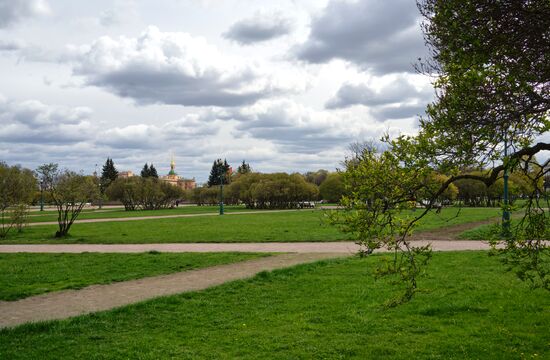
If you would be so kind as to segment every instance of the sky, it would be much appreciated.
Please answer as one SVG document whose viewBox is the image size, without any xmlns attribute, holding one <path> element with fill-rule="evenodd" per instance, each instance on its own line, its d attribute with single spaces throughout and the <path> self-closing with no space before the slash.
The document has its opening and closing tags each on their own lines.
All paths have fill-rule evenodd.
<svg viewBox="0 0 550 360">
<path fill-rule="evenodd" d="M 111 156 L 118 170 L 139 172 L 145 163 L 153 163 L 161 175 L 168 172 L 171 156 L 175 159 L 177 173 L 204 183 L 215 158 L 225 158 L 235 169 L 244 159 L 257 172 L 301 172 L 337 168 L 346 155 L 349 143 L 379 139 L 384 134 L 415 134 L 420 114 L 434 97 L 430 79 L 416 73 L 414 65 L 427 54 L 419 25 L 420 17 L 414 0 L 282 0 L 274 2 L 250 0 L 119 0 L 112 1 L 35 0 L 0 0 L 0 160 L 33 169 L 44 163 L 54 162 L 65 168 L 90 174 Z"/>
</svg>

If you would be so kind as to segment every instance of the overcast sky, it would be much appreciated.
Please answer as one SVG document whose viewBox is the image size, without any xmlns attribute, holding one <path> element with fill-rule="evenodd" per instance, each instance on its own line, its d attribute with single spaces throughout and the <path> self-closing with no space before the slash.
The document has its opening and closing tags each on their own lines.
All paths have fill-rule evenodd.
<svg viewBox="0 0 550 360">
<path fill-rule="evenodd" d="M 275 2 L 247 0 L 125 0 L 115 1 L 33 0 L 0 0 L 0 160 L 32 168 L 47 162 L 57 162 L 63 167 L 91 173 L 111 156 L 119 171 L 130 170 L 138 173 L 145 162 L 153 162 L 162 175 L 168 171 L 171 154 L 175 157 L 178 174 L 204 182 L 215 158 L 225 158 L 236 168 L 244 158 L 256 172 L 302 172 L 324 168 L 333 171 L 344 158 L 349 142 L 378 139 L 383 133 L 415 133 L 417 118 L 433 95 L 429 80 L 415 73 L 413 66 L 425 53 L 415 0 L 357 0 L 284 0 Z"/>
</svg>

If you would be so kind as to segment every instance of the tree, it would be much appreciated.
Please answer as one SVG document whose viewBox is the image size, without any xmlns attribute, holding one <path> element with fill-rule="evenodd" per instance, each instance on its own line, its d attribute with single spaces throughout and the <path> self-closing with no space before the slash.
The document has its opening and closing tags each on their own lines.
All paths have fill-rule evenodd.
<svg viewBox="0 0 550 360">
<path fill-rule="evenodd" d="M 145 163 L 141 171 L 141 177 L 144 178 L 149 177 L 150 170 L 149 169 L 148 163 Z"/>
<path fill-rule="evenodd" d="M 47 163 L 49 164 L 44 164 L 40 166 L 36 169 L 36 173 L 39 181 L 40 191 L 40 201 L 41 211 L 43 210 L 44 198 L 44 192 L 48 190 L 47 185 L 52 183 L 53 176 L 57 173 L 58 168 L 58 164 L 52 163 Z"/>
<path fill-rule="evenodd" d="M 46 182 L 45 187 L 49 193 L 57 209 L 58 215 L 58 229 L 55 234 L 55 237 L 63 237 L 67 235 L 72 225 L 79 215 L 86 203 L 91 202 L 99 196 L 98 186 L 92 177 L 79 174 L 69 170 L 57 171 L 51 173 L 45 178 Z"/>
<path fill-rule="evenodd" d="M 151 163 L 150 167 L 146 162 L 142 170 L 141 171 L 141 177 L 144 178 L 150 177 L 157 178 L 159 177 L 156 169 L 152 163 Z"/>
<path fill-rule="evenodd" d="M 151 164 L 149 168 L 149 176 L 158 179 L 159 177 L 158 173 L 156 169 L 152 163 Z"/>
<path fill-rule="evenodd" d="M 250 165 L 243 160 L 241 164 L 238 168 L 237 171 L 238 174 L 247 174 L 251 172 L 252 171 Z"/>
<path fill-rule="evenodd" d="M 208 183 L 209 187 L 216 185 L 220 185 L 223 180 L 223 184 L 228 184 L 230 181 L 230 175 L 229 177 L 230 167 L 226 160 L 217 159 L 213 164 L 210 173 Z"/>
<path fill-rule="evenodd" d="M 0 162 L 0 218 L 1 224 L 0 231 L 0 238 L 5 238 L 14 226 L 20 230 L 26 219 L 28 205 L 32 200 L 33 194 L 37 185 L 35 176 L 31 170 L 22 168 L 19 166 L 8 166 L 5 162 Z"/>
<path fill-rule="evenodd" d="M 114 181 L 107 190 L 109 197 L 122 202 L 126 211 L 131 211 L 140 209 L 147 210 L 155 210 L 172 207 L 175 201 L 182 198 L 185 192 L 181 188 L 159 180 L 153 177 L 131 177 L 129 178 L 120 178 Z"/>
<path fill-rule="evenodd" d="M 383 137 L 388 149 L 380 152 L 364 147 L 354 159 L 347 159 L 343 180 L 350 194 L 342 202 L 348 210 L 332 216 L 333 222 L 354 235 L 367 254 L 378 247 L 387 247 L 395 252 L 393 261 L 380 270 L 380 274 L 397 275 L 407 283 L 405 291 L 394 303 L 409 300 L 416 291 L 416 279 L 431 256 L 430 247 L 417 247 L 407 239 L 419 220 L 436 207 L 439 200 L 453 183 L 463 180 L 475 180 L 489 188 L 510 174 L 517 172 L 529 179 L 533 190 L 528 196 L 525 216 L 514 229 L 514 234 L 506 234 L 503 258 L 521 278 L 531 281 L 533 285 L 550 288 L 550 253 L 543 240 L 550 225 L 548 196 L 541 196 L 540 181 L 548 172 L 548 162 L 536 166 L 534 157 L 539 151 L 550 150 L 550 144 L 543 142 L 534 143 L 535 139 L 550 129 L 548 114 L 550 110 L 550 41 L 550 4 L 547 0 L 521 1 L 463 0 L 422 0 L 417 4 L 424 18 L 423 31 L 432 57 L 419 66 L 419 70 L 434 77 L 436 100 L 427 107 L 427 116 L 421 118 L 418 136 Z M 426 206 L 419 212 L 407 212 L 420 200 Z M 465 173 L 464 169 L 485 168 L 489 170 L 478 174 Z M 510 211 L 507 204 L 503 210 Z"/>
<path fill-rule="evenodd" d="M 116 180 L 118 176 L 118 172 L 116 168 L 112 159 L 111 158 L 107 158 L 106 163 L 103 165 L 101 179 L 100 177 L 101 190 L 102 194 L 104 193 L 106 188 L 114 181 Z"/>
<path fill-rule="evenodd" d="M 341 173 L 330 173 L 324 181 L 320 184 L 319 189 L 321 199 L 325 200 L 332 203 L 338 203 L 344 193 L 344 185 Z"/>
</svg>

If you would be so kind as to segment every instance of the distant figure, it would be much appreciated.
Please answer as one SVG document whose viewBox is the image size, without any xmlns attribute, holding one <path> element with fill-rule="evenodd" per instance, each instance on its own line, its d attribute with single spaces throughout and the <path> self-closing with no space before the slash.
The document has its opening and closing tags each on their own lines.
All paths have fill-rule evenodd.
<svg viewBox="0 0 550 360">
<path fill-rule="evenodd" d="M 176 200 L 175 205 L 176 203 L 176 207 L 179 207 L 179 200 Z"/>
</svg>

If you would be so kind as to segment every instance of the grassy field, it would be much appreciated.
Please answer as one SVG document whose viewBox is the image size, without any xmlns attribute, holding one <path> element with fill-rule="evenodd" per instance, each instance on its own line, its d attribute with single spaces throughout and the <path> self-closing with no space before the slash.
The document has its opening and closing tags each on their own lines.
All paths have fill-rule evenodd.
<svg viewBox="0 0 550 360">
<path fill-rule="evenodd" d="M 79 220 L 88 219 L 125 218 L 131 217 L 152 216 L 174 215 L 191 214 L 219 213 L 219 206 L 183 206 L 172 209 L 148 210 L 125 211 L 124 209 L 84 210 L 78 217 Z M 57 221 L 57 212 L 47 211 L 48 212 L 40 213 L 34 212 L 28 217 L 29 223 L 40 222 Z M 246 211 L 252 211 L 244 206 L 225 206 L 223 210 L 227 212 Z"/>
<path fill-rule="evenodd" d="M 525 359 L 550 357 L 550 296 L 544 290 L 531 290 L 511 274 L 505 272 L 499 261 L 485 252 L 435 253 L 428 275 L 419 281 L 422 291 L 408 304 L 388 309 L 380 305 L 394 293 L 388 279 L 373 280 L 373 266 L 381 257 L 329 261 L 261 274 L 250 280 L 234 282 L 203 291 L 167 297 L 114 310 L 67 320 L 20 326 L 16 329 L 0 331 L 0 358 L 11 359 L 61 358 L 80 359 L 134 358 L 145 359 L 177 358 L 186 359 L 208 358 L 215 359 L 343 359 L 382 359 Z"/>
<path fill-rule="evenodd" d="M 349 240 L 349 236 L 340 232 L 334 227 L 326 223 L 323 210 L 301 210 L 299 211 L 199 217 L 144 220 L 136 221 L 74 224 L 70 232 L 70 236 L 62 239 L 53 238 L 56 229 L 54 225 L 30 227 L 20 234 L 14 232 L 1 243 L 149 243 L 220 242 L 258 242 L 332 241 Z M 473 208 L 463 209 L 458 217 L 456 208 L 443 209 L 441 214 L 431 213 L 421 221 L 418 231 L 430 230 L 456 224 L 489 219 L 498 214 L 498 209 L 479 209 Z"/>
<path fill-rule="evenodd" d="M 52 291 L 67 289 L 75 289 L 94 284 L 102 284 L 201 268 L 251 259 L 262 256 L 268 256 L 264 254 L 242 253 L 187 253 L 179 254 L 150 252 L 141 254 L 116 254 L 94 253 L 72 254 L 0 254 L 0 300 L 13 300 Z"/>
</svg>

